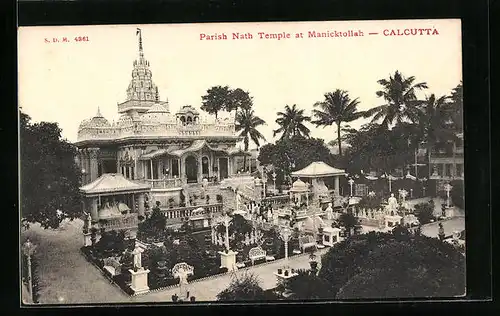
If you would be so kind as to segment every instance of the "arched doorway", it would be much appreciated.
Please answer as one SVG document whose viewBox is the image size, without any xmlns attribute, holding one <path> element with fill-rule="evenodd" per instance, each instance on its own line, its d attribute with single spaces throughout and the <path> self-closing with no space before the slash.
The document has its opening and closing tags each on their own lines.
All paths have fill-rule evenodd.
<svg viewBox="0 0 500 316">
<path fill-rule="evenodd" d="M 198 171 L 198 167 L 196 159 L 194 156 L 187 156 L 185 160 L 185 167 L 187 182 L 190 183 L 197 183 L 198 180 L 197 175 Z"/>
</svg>

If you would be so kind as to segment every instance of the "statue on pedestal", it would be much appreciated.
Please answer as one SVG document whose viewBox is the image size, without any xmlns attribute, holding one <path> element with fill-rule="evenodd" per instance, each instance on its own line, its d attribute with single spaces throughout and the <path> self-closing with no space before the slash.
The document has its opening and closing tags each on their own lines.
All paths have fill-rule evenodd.
<svg viewBox="0 0 500 316">
<path fill-rule="evenodd" d="M 398 205 L 397 199 L 395 198 L 393 193 L 391 193 L 391 195 L 388 200 L 387 211 L 387 212 L 391 214 L 395 214 L 397 213 Z"/>
<path fill-rule="evenodd" d="M 328 220 L 333 220 L 333 212 L 332 203 L 328 203 L 328 205 L 326 209 L 325 208 L 326 215 Z"/>
</svg>

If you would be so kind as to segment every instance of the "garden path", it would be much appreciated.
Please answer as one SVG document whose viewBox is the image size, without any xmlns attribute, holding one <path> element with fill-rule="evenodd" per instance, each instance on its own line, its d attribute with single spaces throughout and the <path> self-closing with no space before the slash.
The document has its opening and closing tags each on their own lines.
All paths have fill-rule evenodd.
<svg viewBox="0 0 500 316">
<path fill-rule="evenodd" d="M 86 260 L 80 252 L 83 241 L 82 230 L 83 224 L 82 220 L 64 221 L 60 228 L 55 230 L 46 230 L 37 225 L 31 225 L 30 229 L 22 232 L 23 241 L 27 236 L 37 247 L 36 255 L 39 259 L 41 286 L 40 304 L 88 304 L 111 303 L 151 302 L 171 302 L 171 295 L 179 292 L 178 287 L 168 290 L 135 297 L 130 297 L 126 295 L 116 286 L 112 284 L 102 275 L 100 271 Z M 229 285 L 233 275 L 229 274 L 217 278 L 196 282 L 188 285 L 192 296 L 196 296 L 198 301 L 204 301 L 215 300 L 217 294 Z M 264 290 L 276 287 L 276 277 L 272 274 L 279 268 L 283 266 L 283 261 L 278 261 L 269 264 L 256 266 L 248 269 L 258 277 Z M 289 268 L 309 268 L 308 255 L 293 257 L 289 259 Z M 323 248 L 318 255 L 327 250 Z M 246 273 L 239 270 L 238 274 Z"/>
<path fill-rule="evenodd" d="M 83 242 L 82 230 L 83 224 L 82 220 L 64 221 L 60 228 L 55 230 L 50 229 L 46 230 L 39 225 L 31 225 L 30 229 L 22 232 L 23 241 L 28 236 L 32 242 L 37 245 L 36 255 L 39 260 L 39 264 L 41 284 L 40 299 L 40 304 L 83 304 L 105 302 L 128 302 L 128 298 L 119 288 L 112 284 L 102 275 L 100 271 L 88 262 L 80 252 Z"/>
</svg>

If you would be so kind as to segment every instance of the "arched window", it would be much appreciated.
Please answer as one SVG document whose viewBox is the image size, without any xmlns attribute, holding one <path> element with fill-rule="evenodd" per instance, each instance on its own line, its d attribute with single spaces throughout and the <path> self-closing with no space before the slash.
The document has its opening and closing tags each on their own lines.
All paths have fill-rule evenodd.
<svg viewBox="0 0 500 316">
<path fill-rule="evenodd" d="M 208 178 L 209 174 L 209 162 L 208 157 L 204 156 L 203 158 L 202 156 L 202 174 L 204 178 Z"/>
<path fill-rule="evenodd" d="M 187 124 L 192 124 L 193 120 L 192 122 L 192 117 L 188 116 L 187 119 Z"/>
<path fill-rule="evenodd" d="M 180 119 L 182 123 L 182 125 L 185 125 L 186 121 L 185 117 L 183 116 L 181 116 Z"/>
</svg>

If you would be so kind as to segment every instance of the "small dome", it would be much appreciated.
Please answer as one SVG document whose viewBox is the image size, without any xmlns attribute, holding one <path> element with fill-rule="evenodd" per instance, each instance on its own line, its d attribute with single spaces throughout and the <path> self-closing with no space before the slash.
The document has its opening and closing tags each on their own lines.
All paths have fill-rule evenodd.
<svg viewBox="0 0 500 316">
<path fill-rule="evenodd" d="M 308 190 L 308 185 L 304 182 L 302 180 L 298 179 L 292 185 L 291 191 L 294 192 L 303 192 Z"/>
<path fill-rule="evenodd" d="M 81 123 L 80 126 L 82 128 L 86 127 L 91 128 L 93 128 L 110 127 L 111 125 L 107 119 L 103 117 L 101 113 L 100 114 L 100 109 L 98 108 L 97 114 L 92 118 Z"/>
<path fill-rule="evenodd" d="M 121 116 L 120 117 L 117 123 L 118 125 L 118 126 L 122 127 L 129 126 L 133 125 L 133 121 L 131 117 L 129 115 L 125 114 Z"/>
<path fill-rule="evenodd" d="M 166 124 L 170 121 L 169 112 L 165 106 L 160 103 L 156 103 L 144 114 L 141 117 L 142 122 L 146 123 L 161 124 Z"/>
<path fill-rule="evenodd" d="M 81 130 L 90 126 L 89 125 L 90 120 L 88 119 L 86 119 L 82 121 L 79 126 L 79 130 Z"/>
</svg>

